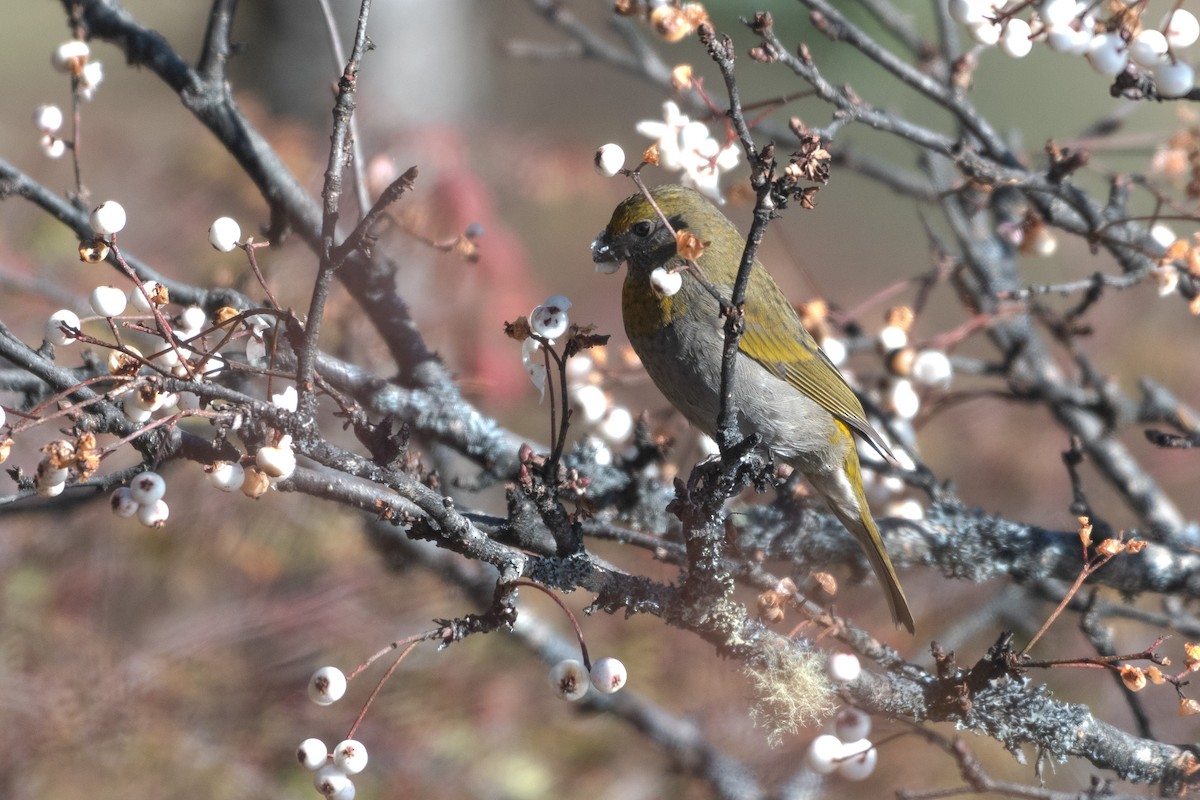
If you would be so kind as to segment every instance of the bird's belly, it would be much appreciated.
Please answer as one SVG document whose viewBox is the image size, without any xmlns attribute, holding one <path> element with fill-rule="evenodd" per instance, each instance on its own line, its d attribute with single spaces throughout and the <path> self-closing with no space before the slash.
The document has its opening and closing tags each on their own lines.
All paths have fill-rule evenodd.
<svg viewBox="0 0 1200 800">
<path fill-rule="evenodd" d="M 739 352 L 735 365 L 733 400 L 737 408 L 739 429 L 742 436 L 757 432 L 775 457 L 805 472 L 822 471 L 840 439 L 832 415 L 791 385 L 773 375 L 752 359 Z M 631 337 L 631 343 L 659 390 L 692 424 L 711 437 L 716 437 L 716 423 L 720 406 L 719 393 L 721 366 L 720 333 L 714 345 L 711 332 L 689 336 L 676 325 L 667 326 L 652 336 Z"/>
</svg>

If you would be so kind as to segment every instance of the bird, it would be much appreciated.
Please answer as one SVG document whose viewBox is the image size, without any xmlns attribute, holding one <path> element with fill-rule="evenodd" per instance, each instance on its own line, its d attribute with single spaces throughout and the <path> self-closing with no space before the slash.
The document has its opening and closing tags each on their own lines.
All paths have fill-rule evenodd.
<svg viewBox="0 0 1200 800">
<path fill-rule="evenodd" d="M 735 360 L 732 392 L 740 435 L 758 434 L 771 455 L 802 473 L 861 547 L 884 589 L 894 623 L 915 634 L 914 618 L 866 500 L 854 436 L 863 438 L 889 460 L 890 449 L 868 420 L 858 397 L 800 320 L 798 314 L 765 267 L 755 259 L 749 275 L 744 304 L 744 330 Z M 686 265 L 677 242 L 677 233 L 704 245 L 694 264 L 707 283 L 729 301 L 746 242 L 735 225 L 697 190 L 677 185 L 663 185 L 631 195 L 616 207 L 609 222 L 592 243 L 593 262 L 614 272 L 623 261 L 628 266 L 622 289 L 622 316 L 628 340 L 661 394 L 698 429 L 717 439 L 724 330 L 720 303 Z"/>
</svg>

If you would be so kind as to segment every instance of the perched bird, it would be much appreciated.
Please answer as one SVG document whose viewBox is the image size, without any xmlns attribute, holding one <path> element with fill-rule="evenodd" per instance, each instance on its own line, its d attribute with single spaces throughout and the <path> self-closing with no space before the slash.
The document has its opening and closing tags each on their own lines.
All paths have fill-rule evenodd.
<svg viewBox="0 0 1200 800">
<path fill-rule="evenodd" d="M 854 435 L 860 435 L 889 458 L 891 452 L 867 419 L 861 404 L 841 374 L 802 325 L 795 310 L 766 269 L 756 260 L 750 274 L 744 307 L 745 327 L 734 369 L 733 394 L 741 434 L 757 433 L 774 456 L 800 470 L 862 547 L 885 591 L 894 621 L 914 633 L 914 619 L 866 502 Z M 691 233 L 706 245 L 696 262 L 705 279 L 729 299 L 744 249 L 744 238 L 726 217 L 694 189 L 667 184 L 649 191 L 670 227 L 641 192 L 618 204 L 606 229 L 594 240 L 592 253 L 595 263 L 629 264 L 622 292 L 623 319 L 628 338 L 657 387 L 698 429 L 716 437 L 724 330 L 718 302 L 690 271 L 683 270 L 678 286 L 664 280 L 664 271 L 683 264 L 673 231 Z"/>
</svg>

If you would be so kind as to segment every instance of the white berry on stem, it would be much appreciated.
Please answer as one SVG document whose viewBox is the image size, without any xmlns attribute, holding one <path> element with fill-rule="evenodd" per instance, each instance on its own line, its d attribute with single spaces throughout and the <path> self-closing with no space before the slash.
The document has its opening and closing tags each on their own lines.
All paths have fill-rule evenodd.
<svg viewBox="0 0 1200 800">
<path fill-rule="evenodd" d="M 345 773 L 351 775 L 360 773 L 367 766 L 368 756 L 367 750 L 361 742 L 350 738 L 339 743 L 333 750 L 333 763 Z"/>
<path fill-rule="evenodd" d="M 343 697 L 347 687 L 347 679 L 341 670 L 332 666 L 326 666 L 317 670 L 310 679 L 307 690 L 310 699 L 318 705 L 330 705 Z"/>
<path fill-rule="evenodd" d="M 549 678 L 551 686 L 561 698 L 570 701 L 580 700 L 586 694 L 590 681 L 589 674 L 581 662 L 568 659 L 555 664 L 550 671 Z"/>
<path fill-rule="evenodd" d="M 64 346 L 72 343 L 77 340 L 74 335 L 63 330 L 63 326 L 78 330 L 80 326 L 80 319 L 74 312 L 68 309 L 61 309 L 50 315 L 46 323 L 45 336 L 46 340 L 57 346 Z"/>
<path fill-rule="evenodd" d="M 89 218 L 90 223 L 95 233 L 102 236 L 115 234 L 119 232 L 125 227 L 127 220 L 127 215 L 125 210 L 118 202 L 109 200 L 93 209 Z"/>
<path fill-rule="evenodd" d="M 606 657 L 600 659 L 593 664 L 590 674 L 590 679 L 593 686 L 602 693 L 609 694 L 617 692 L 627 683 L 628 675 L 626 667 L 617 658 Z"/>
<path fill-rule="evenodd" d="M 297 755 L 299 763 L 308 770 L 316 770 L 328 763 L 329 754 L 325 744 L 321 740 L 311 737 L 304 740 L 298 748 Z"/>
</svg>

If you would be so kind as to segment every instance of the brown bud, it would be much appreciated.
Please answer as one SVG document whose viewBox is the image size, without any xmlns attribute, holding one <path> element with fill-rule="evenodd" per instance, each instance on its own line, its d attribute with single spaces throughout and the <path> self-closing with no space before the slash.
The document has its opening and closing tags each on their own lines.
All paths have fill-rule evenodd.
<svg viewBox="0 0 1200 800">
<path fill-rule="evenodd" d="M 1179 716 L 1188 716 L 1200 714 L 1200 703 L 1190 698 L 1181 698 L 1178 713 Z"/>
<path fill-rule="evenodd" d="M 709 17 L 707 11 L 701 3 L 697 2 L 691 2 L 683 5 L 681 10 L 688 23 L 693 27 L 709 24 Z"/>
<path fill-rule="evenodd" d="M 691 261 L 695 261 L 700 257 L 704 250 L 709 244 L 708 242 L 702 242 L 695 234 L 685 230 L 677 232 L 676 236 L 677 250 L 678 254 L 683 258 Z"/>
<path fill-rule="evenodd" d="M 511 323 L 506 321 L 504 329 L 505 335 L 517 341 L 524 341 L 530 337 L 533 332 L 526 316 L 521 316 Z"/>
<path fill-rule="evenodd" d="M 811 575 L 811 578 L 822 592 L 831 597 L 836 596 L 838 591 L 838 584 L 836 579 L 832 574 L 825 572 L 816 572 Z"/>
<path fill-rule="evenodd" d="M 659 157 L 659 149 L 657 143 L 656 143 L 649 146 L 643 153 L 641 157 L 641 161 L 647 164 L 656 166 L 660 164 Z"/>
<path fill-rule="evenodd" d="M 110 249 L 108 244 L 102 239 L 95 240 L 80 243 L 78 250 L 80 260 L 86 263 L 99 263 L 106 259 Z"/>
<path fill-rule="evenodd" d="M 1123 665 L 1120 669 L 1121 678 L 1126 688 L 1133 692 L 1137 692 L 1146 686 L 1147 680 L 1145 675 L 1140 668 L 1130 665 Z"/>
<path fill-rule="evenodd" d="M 217 326 L 221 326 L 239 314 L 238 310 L 229 306 L 224 306 L 217 309 L 213 316 L 213 321 Z"/>
<path fill-rule="evenodd" d="M 886 313 L 885 320 L 887 325 L 896 327 L 906 332 L 911 330 L 915 318 L 915 314 L 909 306 L 902 305 L 890 308 Z"/>
<path fill-rule="evenodd" d="M 1187 270 L 1190 275 L 1194 277 L 1200 277 L 1200 248 L 1193 247 L 1188 249 L 1184 262 Z"/>
<path fill-rule="evenodd" d="M 0 441 L 0 464 L 3 464 L 7 460 L 11 453 L 12 447 L 14 443 L 12 438 L 6 438 L 2 441 Z"/>
<path fill-rule="evenodd" d="M 656 8 L 652 11 L 649 20 L 656 33 L 666 41 L 671 43 L 678 42 L 691 33 L 695 29 L 688 22 L 683 12 L 678 8 L 672 6 L 664 5 Z"/>
<path fill-rule="evenodd" d="M 75 451 L 74 466 L 80 480 L 86 480 L 94 474 L 99 467 L 101 455 L 98 449 L 95 435 L 90 432 L 85 432 L 77 438 L 75 445 Z"/>
<path fill-rule="evenodd" d="M 75 457 L 75 445 L 71 442 L 64 440 L 55 440 L 48 443 L 41 448 L 41 452 L 47 457 L 51 465 L 57 469 L 64 469 L 69 468 L 73 465 Z"/>
<path fill-rule="evenodd" d="M 677 92 L 683 92 L 693 87 L 693 69 L 690 64 L 685 64 L 676 65 L 671 72 L 671 80 L 673 88 Z M 655 163 L 657 163 L 657 152 L 656 159 Z"/>
<path fill-rule="evenodd" d="M 797 309 L 804 327 L 811 332 L 813 328 L 823 325 L 826 321 L 828 317 L 828 303 L 822 299 L 814 299 L 800 305 Z"/>
<path fill-rule="evenodd" d="M 1189 642 L 1184 644 L 1185 658 L 1185 666 L 1189 672 L 1194 671 L 1200 667 L 1200 644 Z"/>
<path fill-rule="evenodd" d="M 1093 528 L 1087 516 L 1081 516 L 1077 518 L 1079 526 L 1079 537 L 1085 549 L 1091 545 L 1091 539 Z"/>
<path fill-rule="evenodd" d="M 915 360 L 916 352 L 915 348 L 909 346 L 896 349 L 887 355 L 887 368 L 893 374 L 900 377 L 907 377 L 911 375 L 913 364 Z"/>
<path fill-rule="evenodd" d="M 111 350 L 107 360 L 107 364 L 110 374 L 119 377 L 131 377 L 137 374 L 142 365 L 140 354 L 133 347 L 125 347 L 129 352 L 118 350 Z"/>
<path fill-rule="evenodd" d="M 245 476 L 241 491 L 248 497 L 252 499 L 257 499 L 267 492 L 270 486 L 270 480 L 268 476 L 256 467 L 249 467 L 245 469 Z"/>
<path fill-rule="evenodd" d="M 783 609 L 777 607 L 773 607 L 760 612 L 760 617 L 765 624 L 775 624 L 782 621 L 785 617 L 785 613 Z"/>
</svg>

